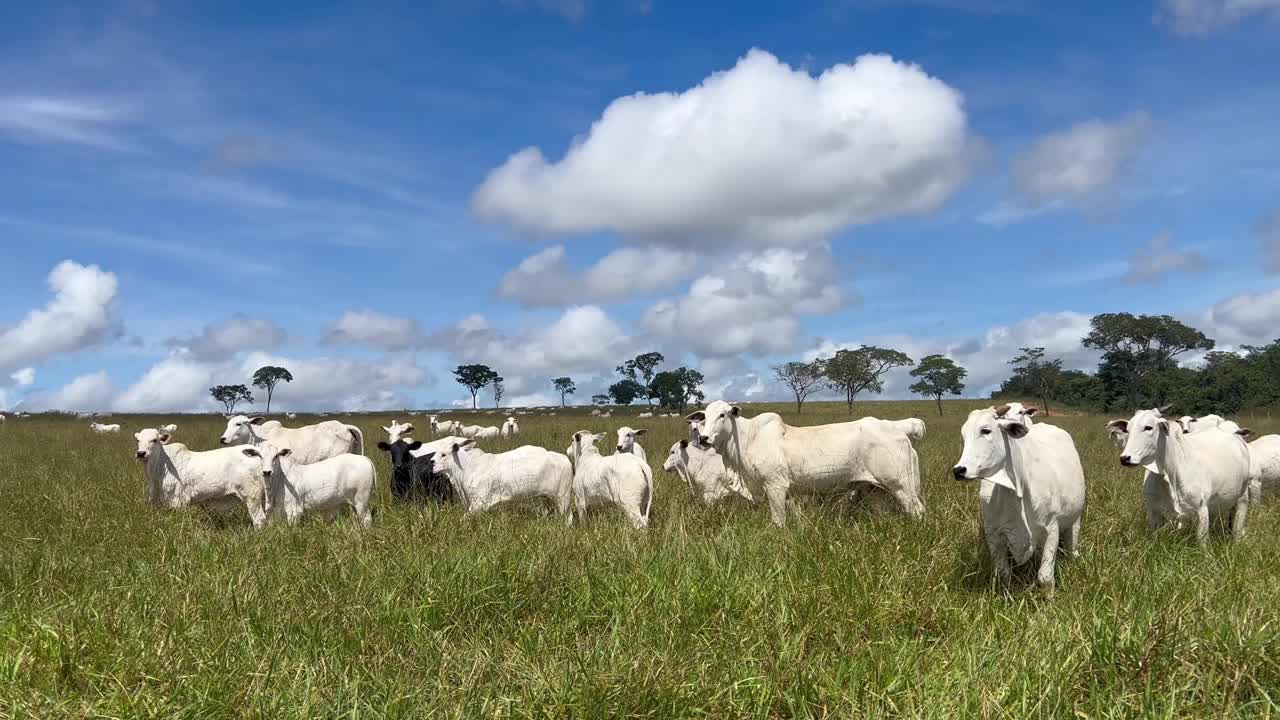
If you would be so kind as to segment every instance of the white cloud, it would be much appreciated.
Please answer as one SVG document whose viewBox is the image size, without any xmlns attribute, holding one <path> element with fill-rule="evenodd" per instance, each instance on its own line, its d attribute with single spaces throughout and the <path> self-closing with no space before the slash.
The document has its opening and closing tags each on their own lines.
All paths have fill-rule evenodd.
<svg viewBox="0 0 1280 720">
<path fill-rule="evenodd" d="M 238 314 L 225 320 L 206 325 L 199 335 L 182 339 L 173 338 L 167 341 L 168 346 L 189 350 L 197 359 L 212 361 L 226 360 L 243 351 L 275 349 L 287 340 L 286 332 L 270 320 L 252 318 Z"/>
<path fill-rule="evenodd" d="M 410 349 L 418 346 L 422 343 L 423 335 L 418 323 L 414 318 L 394 316 L 374 311 L 350 311 L 345 313 L 332 327 L 325 336 L 324 343 L 334 345 L 361 345 L 393 351 Z"/>
<path fill-rule="evenodd" d="M 1129 268 L 1120 280 L 1128 284 L 1156 283 L 1168 275 L 1179 271 L 1190 272 L 1198 272 L 1206 269 L 1209 263 L 1200 252 L 1190 249 L 1175 249 L 1172 244 L 1172 235 L 1166 231 L 1158 234 L 1135 252 L 1130 261 Z"/>
<path fill-rule="evenodd" d="M 114 313 L 114 303 L 118 289 L 117 277 L 112 273 L 103 271 L 97 265 L 85 266 L 69 260 L 58 264 L 49 274 L 48 283 L 55 296 L 44 309 L 30 311 L 17 326 L 0 328 L 0 371 L 38 365 L 53 356 L 73 352 L 97 345 L 113 336 L 119 329 Z"/>
<path fill-rule="evenodd" d="M 10 376 L 11 381 L 18 387 L 28 387 L 34 384 L 36 376 L 35 368 L 27 367 L 14 372 Z"/>
<path fill-rule="evenodd" d="M 1280 0 L 1161 0 L 1155 21 L 1170 27 L 1177 34 L 1186 36 L 1203 35 L 1224 28 L 1251 16 L 1260 15 L 1274 21 L 1280 18 Z"/>
<path fill-rule="evenodd" d="M 130 109 L 116 102 L 90 97 L 58 96 L 0 96 L 0 132 L 26 142 L 50 142 L 86 146 L 94 148 L 121 151 L 133 149 L 129 142 L 121 138 L 121 126 L 129 119 Z"/>
<path fill-rule="evenodd" d="M 1230 345 L 1251 344 L 1266 344 L 1280 337 L 1280 289 L 1254 294 L 1243 294 L 1228 298 L 1216 304 L 1200 316 L 1197 326 L 1220 344 Z"/>
<path fill-rule="evenodd" d="M 567 308 L 551 325 L 532 329 L 513 337 L 492 328 L 486 318 L 480 315 L 472 315 L 462 319 L 452 328 L 436 334 L 432 339 L 432 344 L 447 349 L 460 363 L 480 363 L 488 365 L 510 379 L 515 378 L 577 372 L 596 372 L 612 368 L 632 350 L 632 338 L 599 307 L 586 305 Z"/>
<path fill-rule="evenodd" d="M 106 370 L 77 377 L 63 387 L 53 392 L 36 394 L 24 401 L 24 406 L 33 410 L 58 410 L 91 411 L 108 409 L 111 405 L 114 394 L 114 386 Z"/>
<path fill-rule="evenodd" d="M 851 64 L 839 64 L 814 77 L 759 49 L 750 51 L 734 68 L 708 76 L 701 84 L 682 93 L 636 94 L 616 99 L 559 162 L 549 162 L 535 146 L 519 151 L 489 175 L 473 196 L 473 209 L 482 217 L 534 231 L 554 233 L 617 232 L 664 242 L 719 247 L 727 240 L 770 246 L 813 242 L 850 225 L 936 210 L 969 175 L 975 144 L 968 127 L 960 93 L 918 68 L 883 55 L 864 55 Z"/>
<path fill-rule="evenodd" d="M 499 297 L 515 299 L 528 306 L 557 306 L 614 301 L 663 289 L 695 272 L 697 268 L 697 257 L 692 253 L 656 247 L 618 249 L 602 258 L 579 275 L 568 266 L 564 245 L 555 245 L 525 259 L 516 268 L 503 275 L 498 291 Z"/>
<path fill-rule="evenodd" d="M 845 296 L 834 283 L 833 260 L 826 248 L 801 251 L 777 248 L 755 253 L 744 253 L 724 268 L 698 278 L 682 298 L 658 302 L 644 314 L 641 325 L 656 336 L 678 341 L 682 347 L 705 357 L 717 357 L 742 353 L 761 355 L 792 350 L 796 347 L 800 330 L 799 316 L 831 312 L 845 304 Z"/>
<path fill-rule="evenodd" d="M 1095 194 L 1113 183 L 1127 171 L 1150 132 L 1150 120 L 1145 113 L 1136 113 L 1111 123 L 1095 120 L 1080 123 L 1065 130 L 1047 135 L 1014 159 L 1011 171 L 1016 188 L 1031 200 L 1040 203 L 1067 200 L 1078 204 L 1090 200 Z"/>
</svg>

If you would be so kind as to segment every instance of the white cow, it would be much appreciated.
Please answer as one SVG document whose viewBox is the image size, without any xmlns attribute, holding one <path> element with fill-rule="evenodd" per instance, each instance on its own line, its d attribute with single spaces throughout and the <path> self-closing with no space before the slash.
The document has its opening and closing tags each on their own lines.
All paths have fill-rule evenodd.
<svg viewBox="0 0 1280 720">
<path fill-rule="evenodd" d="M 519 425 L 514 417 L 508 416 L 501 429 L 501 435 L 505 438 L 510 438 L 520 434 Z"/>
<path fill-rule="evenodd" d="M 685 482 L 691 495 L 699 499 L 708 506 L 714 505 L 731 494 L 737 494 L 750 502 L 754 502 L 754 498 L 738 476 L 729 474 L 721 457 L 711 448 L 702 446 L 695 440 L 682 440 L 673 444 L 663 466 L 664 471 L 675 473 Z"/>
<path fill-rule="evenodd" d="M 363 455 L 363 433 L 358 427 L 331 420 L 299 428 L 285 428 L 277 421 L 267 421 L 260 416 L 252 418 L 238 414 L 227 421 L 227 426 L 219 441 L 224 445 L 234 445 L 249 444 L 255 447 L 267 442 L 277 447 L 290 447 L 293 460 L 300 464 L 309 464 L 347 453 Z"/>
<path fill-rule="evenodd" d="M 648 433 L 645 429 L 635 430 L 625 426 L 617 430 L 617 439 L 616 452 L 625 454 L 628 453 L 633 454 L 647 464 L 647 457 L 643 447 L 638 443 L 638 438 Z"/>
<path fill-rule="evenodd" d="M 297 414 L 292 412 L 286 414 L 287 419 L 295 419 L 297 418 Z"/>
<path fill-rule="evenodd" d="M 467 513 L 482 512 L 502 503 L 540 498 L 550 499 L 568 526 L 572 524 L 573 470 L 568 457 L 539 447 L 525 446 L 504 453 L 490 454 L 474 446 L 474 439 L 464 439 L 441 451 L 431 453 L 433 472 L 447 475 Z"/>
<path fill-rule="evenodd" d="M 500 428 L 493 426 L 463 425 L 459 424 L 455 424 L 454 432 L 458 435 L 468 438 L 473 438 L 479 440 L 496 439 L 501 436 Z"/>
<path fill-rule="evenodd" d="M 6 422 L 7 420 L 7 418 L 2 414 L 0 414 L 0 423 Z"/>
<path fill-rule="evenodd" d="M 986 478 L 993 482 L 993 492 L 983 511 L 986 542 L 1000 580 L 1006 584 L 1010 578 L 1010 564 L 1019 565 L 1033 558 L 1036 551 L 1041 551 L 1036 583 L 1052 598 L 1055 588 L 1055 561 L 1060 541 L 1074 558 L 1079 554 L 1080 528 L 1086 496 L 1083 470 L 1078 453 L 1070 435 L 1059 427 L 1041 424 L 1028 427 L 1021 417 L 1002 418 L 994 408 L 971 411 L 961 430 L 964 446 L 960 460 L 953 469 L 953 476 L 960 481 Z"/>
<path fill-rule="evenodd" d="M 408 436 L 414 431 L 414 426 L 410 423 L 401 424 L 394 418 L 390 426 L 382 426 L 382 429 L 388 434 L 387 444 L 393 444 L 399 440 Z"/>
<path fill-rule="evenodd" d="M 567 452 L 574 465 L 573 488 L 578 517 L 584 519 L 588 508 L 593 505 L 612 503 L 622 510 L 635 529 L 647 529 L 653 498 L 653 481 L 651 467 L 634 454 L 622 453 L 602 457 L 596 444 L 606 435 L 580 431 L 575 434 Z"/>
<path fill-rule="evenodd" d="M 1182 425 L 1185 432 L 1191 433 L 1204 431 L 1210 429 L 1215 428 L 1226 422 L 1224 418 L 1215 414 L 1210 414 L 1200 417 L 1184 416 L 1178 421 Z"/>
<path fill-rule="evenodd" d="M 1280 435 L 1271 434 L 1259 437 L 1248 444 L 1251 470 L 1250 489 L 1251 502 L 1258 503 L 1266 496 L 1274 495 L 1280 488 Z"/>
<path fill-rule="evenodd" d="M 704 410 L 693 413 L 687 418 L 703 423 L 700 444 L 712 446 L 723 458 L 726 467 L 736 471 L 747 483 L 754 495 L 762 491 L 768 503 L 772 521 L 780 527 L 785 523 L 787 494 L 841 491 L 851 490 L 854 483 L 869 483 L 891 493 L 909 515 L 921 517 L 925 508 L 921 499 L 918 458 L 905 433 L 867 423 L 842 423 L 804 427 L 787 426 L 776 413 L 764 413 L 749 419 L 742 416 L 738 407 L 716 400 Z"/>
<path fill-rule="evenodd" d="M 97 434 L 116 433 L 120 432 L 121 426 L 118 424 L 103 424 L 94 422 L 89 425 L 90 429 Z"/>
<path fill-rule="evenodd" d="M 853 422 L 862 423 L 878 423 L 902 433 L 906 434 L 911 440 L 916 441 L 923 440 L 926 433 L 926 427 L 924 421 L 916 418 L 911 418 L 900 420 L 885 420 L 872 417 L 864 417 Z"/>
<path fill-rule="evenodd" d="M 1207 539 L 1211 514 L 1233 512 L 1233 536 L 1239 538 L 1246 534 L 1251 472 L 1249 450 L 1242 436 L 1223 432 L 1184 432 L 1178 422 L 1164 418 L 1158 409 L 1138 411 L 1129 421 L 1114 420 L 1108 426 L 1128 433 L 1120 458 L 1121 464 L 1127 466 L 1154 464 L 1166 485 L 1157 503 L 1147 502 L 1148 527 L 1155 528 L 1168 522 L 1195 521 L 1197 542 L 1204 543 Z"/>
<path fill-rule="evenodd" d="M 590 416 L 597 417 L 601 415 L 602 411 L 598 409 L 592 409 L 590 412 Z"/>
<path fill-rule="evenodd" d="M 296 524 L 306 512 L 321 511 L 332 521 L 343 506 L 349 506 L 365 528 L 372 524 L 372 516 L 369 505 L 376 481 L 376 471 L 372 460 L 362 455 L 343 454 L 305 465 L 297 462 L 291 449 L 268 442 L 261 447 L 260 470 L 269 486 L 273 508 L 282 512 L 290 525 Z"/>
<path fill-rule="evenodd" d="M 643 412 L 638 414 L 637 418 L 651 418 L 655 415 L 651 412 Z"/>
<path fill-rule="evenodd" d="M 433 436 L 448 435 L 458 432 L 454 429 L 462 424 L 460 422 L 449 420 L 440 421 L 436 415 L 430 415 L 429 422 Z"/>
<path fill-rule="evenodd" d="M 243 505 L 247 510 L 254 528 L 261 528 L 266 521 L 265 496 L 260 452 L 254 447 L 222 448 L 201 452 L 190 451 L 184 444 L 171 442 L 171 436 L 155 429 L 144 429 L 134 434 L 137 442 L 136 458 L 144 464 L 144 471 L 148 484 L 148 500 L 155 505 L 172 508 L 196 505 L 223 509 Z"/>
<path fill-rule="evenodd" d="M 1153 530 L 1163 525 L 1166 518 L 1177 517 L 1169 484 L 1155 463 L 1144 464 L 1143 495 L 1148 529 Z M 1128 440 L 1128 431 L 1110 422 L 1105 428 L 1117 450 L 1122 450 Z M 1181 529 L 1183 525 L 1182 521 L 1176 519 L 1171 522 L 1177 529 Z M 1185 419 L 1178 419 L 1179 426 L 1186 428 Z"/>
</svg>

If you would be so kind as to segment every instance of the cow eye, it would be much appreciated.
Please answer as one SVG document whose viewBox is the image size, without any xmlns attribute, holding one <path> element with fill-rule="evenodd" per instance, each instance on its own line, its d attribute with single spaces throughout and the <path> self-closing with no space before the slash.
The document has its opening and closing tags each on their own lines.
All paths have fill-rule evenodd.
<svg viewBox="0 0 1280 720">
<path fill-rule="evenodd" d="M 989 435 L 992 431 L 988 428 L 983 428 L 980 430 L 980 434 L 986 436 L 984 435 Z"/>
<path fill-rule="evenodd" d="M 1145 426 L 1144 431 L 1145 431 L 1149 432 L 1153 430 L 1153 426 L 1149 425 L 1147 426 Z"/>
</svg>

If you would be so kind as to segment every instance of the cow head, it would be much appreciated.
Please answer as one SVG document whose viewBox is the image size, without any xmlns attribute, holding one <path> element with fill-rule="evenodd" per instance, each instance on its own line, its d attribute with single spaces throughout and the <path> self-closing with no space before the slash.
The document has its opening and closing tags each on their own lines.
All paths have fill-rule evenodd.
<svg viewBox="0 0 1280 720">
<path fill-rule="evenodd" d="M 263 476 L 266 478 L 271 478 L 275 470 L 279 469 L 283 471 L 282 464 L 291 460 L 292 456 L 292 449 L 289 447 L 278 447 L 269 443 L 260 446 L 260 452 Z"/>
<path fill-rule="evenodd" d="M 1109 422 L 1105 428 L 1114 446 L 1118 449 L 1123 449 L 1128 439 L 1128 420 L 1117 419 Z"/>
<path fill-rule="evenodd" d="M 1008 440 L 1024 438 L 1030 430 L 1020 419 L 1001 418 L 993 408 L 971 411 L 961 430 L 963 449 L 959 462 L 953 467 L 953 476 L 960 481 L 989 478 L 1004 468 L 1008 455 Z"/>
<path fill-rule="evenodd" d="M 585 454 L 591 452 L 598 453 L 597 443 L 606 436 L 604 433 L 593 433 L 587 430 L 581 430 L 573 434 L 571 443 L 566 450 L 566 453 L 575 464 Z"/>
<path fill-rule="evenodd" d="M 252 417 L 241 415 L 236 415 L 228 418 L 226 427 L 220 439 L 220 444 L 227 445 L 246 444 L 252 441 L 251 426 L 260 425 L 266 420 L 262 416 Z"/>
<path fill-rule="evenodd" d="M 166 444 L 170 442 L 171 438 L 170 434 L 154 429 L 147 428 L 135 433 L 135 438 L 137 445 L 135 456 L 139 461 L 146 461 L 150 456 L 154 446 Z"/>
<path fill-rule="evenodd" d="M 1147 465 L 1155 461 L 1160 446 L 1168 436 L 1182 433 L 1182 426 L 1175 421 L 1163 417 L 1160 409 L 1140 410 L 1122 426 L 1118 425 L 1119 421 L 1115 421 L 1108 426 L 1123 427 L 1127 437 L 1120 456 L 1120 463 L 1124 466 L 1132 466 Z"/>
<path fill-rule="evenodd" d="M 387 443 L 394 443 L 409 435 L 414 431 L 414 427 L 411 423 L 401 424 L 397 420 L 393 420 L 390 426 L 383 426 L 382 428 L 388 435 Z"/>
<path fill-rule="evenodd" d="M 409 468 L 415 459 L 411 452 L 422 448 L 423 442 L 415 440 L 411 442 L 400 439 L 393 442 L 380 441 L 376 446 L 381 450 L 388 453 L 394 470 L 399 471 Z"/>
<path fill-rule="evenodd" d="M 735 431 L 735 424 L 740 415 L 740 409 L 724 401 L 714 401 L 707 406 L 705 410 L 693 412 L 685 418 L 691 422 L 699 422 L 701 434 L 698 439 L 700 444 L 705 447 L 712 447 L 723 453 L 725 445 Z"/>
<path fill-rule="evenodd" d="M 643 429 L 637 430 L 625 426 L 617 430 L 617 443 L 616 448 L 619 453 L 632 453 L 637 442 L 640 437 L 646 434 L 647 431 Z"/>
</svg>

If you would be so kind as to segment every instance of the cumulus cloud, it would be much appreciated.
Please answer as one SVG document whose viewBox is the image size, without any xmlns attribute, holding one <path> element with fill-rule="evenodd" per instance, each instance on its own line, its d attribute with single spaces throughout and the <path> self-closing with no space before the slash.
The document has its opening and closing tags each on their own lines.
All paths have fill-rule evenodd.
<svg viewBox="0 0 1280 720">
<path fill-rule="evenodd" d="M 34 368 L 28 367 L 18 370 L 10 375 L 10 379 L 16 387 L 28 387 L 34 384 L 36 376 Z"/>
<path fill-rule="evenodd" d="M 1200 316 L 1197 325 L 1220 344 L 1232 345 L 1249 344 L 1266 344 L 1280 337 L 1280 288 L 1268 292 L 1238 295 L 1222 300 Z"/>
<path fill-rule="evenodd" d="M 1155 21 L 1170 28 L 1177 34 L 1187 36 L 1204 35 L 1224 28 L 1251 16 L 1262 16 L 1273 21 L 1280 19 L 1280 0 L 1161 0 Z"/>
<path fill-rule="evenodd" d="M 769 53 L 754 48 L 729 71 L 717 72 L 683 93 L 634 94 L 614 100 L 560 161 L 549 161 L 537 147 L 524 148 L 491 173 L 473 195 L 473 210 L 481 217 L 536 232 L 565 233 L 612 231 L 675 245 L 719 246 L 727 239 L 765 245 L 807 244 L 848 226 L 903 215 L 926 213 L 937 209 L 969 175 L 976 145 L 968 127 L 961 94 L 919 68 L 884 55 L 864 55 L 851 64 L 837 64 L 816 77 L 785 64 Z"/>
<path fill-rule="evenodd" d="M 585 305 L 567 308 L 555 322 L 511 337 L 492 327 L 483 315 L 472 315 L 462 319 L 453 327 L 437 333 L 432 337 L 432 345 L 445 349 L 460 362 L 488 364 L 506 376 L 537 376 L 570 372 L 593 372 L 612 367 L 632 349 L 632 338 L 598 306 Z"/>
<path fill-rule="evenodd" d="M 77 377 L 61 388 L 51 392 L 34 394 L 25 401 L 23 405 L 33 410 L 56 410 L 93 411 L 107 409 L 111 406 L 114 393 L 114 386 L 110 377 L 106 371 L 99 371 Z"/>
<path fill-rule="evenodd" d="M 1040 204 L 1066 200 L 1077 203 L 1087 201 L 1127 172 L 1150 133 L 1150 118 L 1144 113 L 1136 113 L 1109 123 L 1098 119 L 1077 124 L 1065 130 L 1047 135 L 1014 159 L 1012 173 L 1015 186 L 1026 197 Z"/>
<path fill-rule="evenodd" d="M 527 258 L 503 276 L 498 291 L 499 297 L 517 300 L 526 306 L 556 306 L 614 301 L 663 289 L 693 274 L 697 268 L 697 257 L 692 253 L 656 247 L 617 249 L 579 274 L 568 266 L 564 245 L 555 245 Z"/>
<path fill-rule="evenodd" d="M 271 350 L 283 344 L 287 338 L 286 332 L 270 320 L 252 318 L 238 314 L 224 320 L 206 325 L 200 334 L 186 338 L 172 338 L 165 343 L 172 347 L 187 350 L 199 359 L 213 361 L 230 359 L 240 352 L 251 350 Z"/>
<path fill-rule="evenodd" d="M 1264 261 L 1264 269 L 1266 273 L 1273 274 L 1280 273 L 1280 210 L 1266 216 L 1257 224 L 1256 233 L 1262 246 Z"/>
<path fill-rule="evenodd" d="M 1172 244 L 1172 235 L 1166 231 L 1158 234 L 1136 251 L 1130 261 L 1128 270 L 1120 279 L 1127 284 L 1141 284 L 1158 282 L 1170 274 L 1181 271 L 1188 272 L 1198 272 L 1207 268 L 1208 262 L 1202 254 L 1195 250 L 1174 248 Z"/>
<path fill-rule="evenodd" d="M 113 310 L 118 289 L 117 276 L 94 265 L 87 266 L 68 260 L 60 263 L 50 272 L 47 282 L 55 297 L 43 308 L 31 311 L 14 327 L 0 327 L 0 370 L 8 371 L 29 366 L 36 366 L 54 356 L 77 351 L 97 345 L 117 335 L 120 330 Z"/>
<path fill-rule="evenodd" d="M 742 254 L 722 269 L 698 278 L 683 297 L 659 302 L 649 309 L 641 319 L 642 326 L 656 336 L 678 341 L 682 347 L 705 357 L 717 357 L 742 353 L 761 355 L 792 350 L 796 347 L 800 330 L 799 316 L 831 312 L 843 305 L 847 299 L 834 282 L 833 262 L 828 249 L 797 250 L 776 248 L 764 251 Z"/>
<path fill-rule="evenodd" d="M 390 315 L 374 311 L 350 311 L 345 313 L 326 334 L 324 342 L 331 345 L 360 345 L 393 351 L 410 349 L 420 345 L 424 337 L 416 319 Z"/>
</svg>

